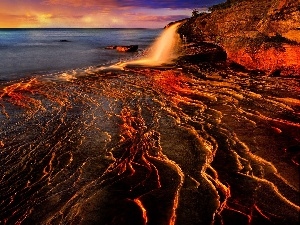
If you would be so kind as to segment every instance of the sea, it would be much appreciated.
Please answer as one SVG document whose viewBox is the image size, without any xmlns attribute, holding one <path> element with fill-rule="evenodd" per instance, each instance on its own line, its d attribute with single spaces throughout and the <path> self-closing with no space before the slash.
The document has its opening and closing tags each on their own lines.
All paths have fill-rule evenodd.
<svg viewBox="0 0 300 225">
<path fill-rule="evenodd" d="M 162 29 L 0 29 L 0 81 L 7 81 L 24 77 L 54 73 L 75 69 L 93 66 L 98 66 L 111 64 L 130 59 L 149 47 L 149 46 L 162 31 Z M 122 53 L 105 49 L 105 47 L 117 45 L 139 45 L 139 51 L 135 53 Z"/>
<path fill-rule="evenodd" d="M 211 61 L 209 57 L 184 57 L 184 51 L 196 45 L 185 45 L 180 42 L 176 24 L 164 29 L 0 29 L 0 224 L 9 225 L 263 225 L 298 225 L 300 221 L 300 172 L 300 77 L 277 77 L 267 76 L 258 71 L 251 71 L 223 60 Z M 139 45 L 139 51 L 132 53 L 123 53 L 104 48 L 112 45 Z"/>
</svg>

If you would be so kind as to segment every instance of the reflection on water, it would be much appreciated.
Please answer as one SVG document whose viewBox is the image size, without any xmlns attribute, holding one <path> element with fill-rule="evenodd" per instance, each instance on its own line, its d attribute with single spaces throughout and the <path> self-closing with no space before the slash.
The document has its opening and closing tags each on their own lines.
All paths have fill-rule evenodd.
<svg viewBox="0 0 300 225">
<path fill-rule="evenodd" d="M 37 75 L 47 74 L 70 69 L 91 66 L 111 64 L 116 62 L 137 56 L 137 53 L 131 53 L 121 54 L 116 51 L 109 51 L 104 48 L 113 45 L 138 45 L 141 51 L 148 47 L 162 30 L 160 29 L 67 29 L 62 28 L 54 29 L 49 28 L 41 29 L 0 29 L 0 81 L 7 81 L 32 76 L 33 72 Z"/>
<path fill-rule="evenodd" d="M 300 98 L 299 79 L 292 79 L 252 77 L 245 73 L 238 74 L 228 69 L 207 73 L 189 73 L 179 69 L 156 69 L 128 68 L 123 71 L 107 71 L 85 74 L 67 73 L 59 75 L 57 79 L 37 78 L 2 85 L 0 91 L 0 154 L 0 193 L 0 219 L 3 224 L 202 224 L 246 224 L 299 224 L 299 174 L 300 142 Z"/>
</svg>

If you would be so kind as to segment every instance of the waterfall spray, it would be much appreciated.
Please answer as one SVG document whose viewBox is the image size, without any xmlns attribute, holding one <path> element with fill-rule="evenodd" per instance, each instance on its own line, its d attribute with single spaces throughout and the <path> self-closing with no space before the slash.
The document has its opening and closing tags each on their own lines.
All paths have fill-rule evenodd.
<svg viewBox="0 0 300 225">
<path fill-rule="evenodd" d="M 135 66 L 162 66 L 160 65 L 171 63 L 172 61 L 173 60 L 179 56 L 178 51 L 181 41 L 179 34 L 177 32 L 178 27 L 181 23 L 175 23 L 177 24 L 172 25 L 163 31 L 162 33 L 150 48 L 149 54 L 143 58 L 137 60 L 121 63 L 119 63 L 110 67 L 111 68 L 119 68 L 117 69 L 123 68 L 130 65 Z"/>
<path fill-rule="evenodd" d="M 180 42 L 180 38 L 178 33 L 177 32 L 178 27 L 181 23 L 176 23 L 165 30 L 161 35 L 156 41 L 151 48 L 150 55 L 144 60 L 148 60 L 150 65 L 153 64 L 160 64 L 169 63 L 175 58 L 178 56 L 176 51 L 178 46 Z"/>
</svg>

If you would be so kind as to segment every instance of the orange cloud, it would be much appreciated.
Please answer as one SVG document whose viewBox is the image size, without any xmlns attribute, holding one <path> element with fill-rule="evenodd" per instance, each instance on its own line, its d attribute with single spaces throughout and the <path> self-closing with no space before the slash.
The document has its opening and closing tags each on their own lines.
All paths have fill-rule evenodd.
<svg viewBox="0 0 300 225">
<path fill-rule="evenodd" d="M 20 26 L 20 22 L 19 18 L 13 15 L 1 14 L 0 15 L 0 27 L 3 28 L 7 28 L 18 27 Z"/>
<path fill-rule="evenodd" d="M 109 6 L 113 7 L 117 7 L 119 5 L 113 0 L 100 1 L 98 0 L 45 0 L 44 3 L 44 4 L 51 5 L 65 5 L 77 7 L 93 7 L 98 6 L 105 7 Z"/>
<path fill-rule="evenodd" d="M 13 4 L 14 2 L 8 0 L 1 0 L 0 15 L 0 27 L 14 27 L 18 28 L 37 27 L 75 27 L 79 28 L 84 27 L 98 28 L 113 27 L 152 27 L 150 28 L 164 27 L 166 23 L 186 17 L 190 12 L 186 9 L 180 10 L 145 8 L 132 7 L 135 4 L 139 5 L 136 0 L 126 0 L 122 1 L 118 0 L 108 0 L 104 1 L 96 0 L 44 0 L 40 1 L 32 0 L 27 0 L 23 1 L 18 4 Z M 6 12 L 14 12 L 10 14 Z M 2 1 L 4 3 L 2 8 Z"/>
<path fill-rule="evenodd" d="M 138 14 L 126 14 L 127 16 L 131 16 L 131 21 L 144 21 L 161 22 L 176 21 L 188 17 L 185 15 L 156 15 Z"/>
<path fill-rule="evenodd" d="M 31 27 L 31 25 L 34 26 L 38 23 L 38 20 L 36 16 L 28 14 L 24 15 L 16 15 L 4 14 L 0 14 L 0 27 L 3 28 L 7 28 L 26 27 Z"/>
</svg>

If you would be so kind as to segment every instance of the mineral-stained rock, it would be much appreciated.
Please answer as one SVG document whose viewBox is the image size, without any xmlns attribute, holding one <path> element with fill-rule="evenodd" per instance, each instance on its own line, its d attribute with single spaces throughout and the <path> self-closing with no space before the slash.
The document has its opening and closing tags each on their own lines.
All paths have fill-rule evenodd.
<svg viewBox="0 0 300 225">
<path fill-rule="evenodd" d="M 255 0 L 228 0 L 226 2 L 211 8 L 211 13 L 203 13 L 190 19 L 183 23 L 179 29 L 179 33 L 186 36 L 188 41 L 193 42 L 205 41 L 214 42 L 223 47 L 227 54 L 228 59 L 240 64 L 250 69 L 255 69 L 262 70 L 270 74 L 274 73 L 275 71 L 281 75 L 300 75 L 300 0 L 271 0 L 267 1 Z"/>
<path fill-rule="evenodd" d="M 133 52 L 138 50 L 138 45 L 132 45 L 128 46 L 117 46 L 116 49 L 117 51 L 124 52 Z"/>
<path fill-rule="evenodd" d="M 120 52 L 134 52 L 138 50 L 138 45 L 131 45 L 127 46 L 108 46 L 104 49 L 115 49 Z"/>
<path fill-rule="evenodd" d="M 245 66 L 250 69 L 256 69 L 266 71 L 270 73 L 268 74 L 278 73 L 278 75 L 287 76 L 291 76 L 300 75 L 300 64 L 299 66 L 300 58 L 300 45 L 294 45 L 284 44 L 279 48 L 273 47 L 269 48 L 265 48 L 265 45 L 263 45 L 253 53 L 249 52 L 249 50 L 245 48 L 242 48 L 236 51 L 227 51 L 228 57 L 235 62 Z"/>
</svg>

